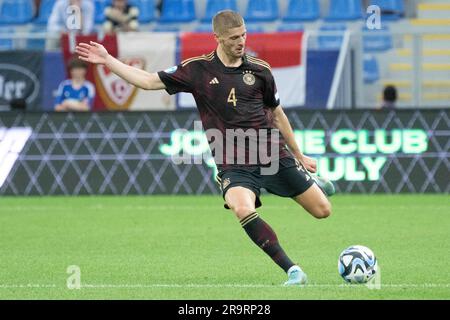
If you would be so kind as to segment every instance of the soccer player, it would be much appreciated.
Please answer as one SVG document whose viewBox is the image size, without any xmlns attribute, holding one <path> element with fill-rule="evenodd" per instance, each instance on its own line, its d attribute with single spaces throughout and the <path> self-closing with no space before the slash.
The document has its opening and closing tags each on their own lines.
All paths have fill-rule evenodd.
<svg viewBox="0 0 450 320">
<path fill-rule="evenodd" d="M 316 161 L 302 153 L 296 143 L 293 131 L 280 103 L 274 79 L 268 63 L 245 53 L 246 31 L 245 24 L 241 15 L 229 10 L 218 12 L 213 19 L 213 29 L 215 38 L 218 44 L 216 50 L 206 55 L 190 58 L 171 68 L 155 73 L 149 73 L 124 64 L 110 55 L 103 46 L 95 42 L 79 44 L 76 50 L 82 60 L 97 64 L 104 64 L 113 72 L 137 87 L 148 90 L 164 89 L 170 94 L 181 92 L 191 92 L 195 98 L 202 122 L 211 147 L 216 142 L 208 136 L 208 131 L 220 131 L 225 137 L 221 145 L 225 145 L 227 129 L 278 129 L 282 137 L 275 139 L 276 135 L 270 135 L 267 142 L 278 145 L 278 153 L 270 160 L 278 162 L 278 171 L 270 175 L 263 175 L 262 171 L 265 166 L 261 163 L 249 163 L 239 164 L 230 160 L 230 154 L 225 156 L 226 160 L 218 161 L 221 152 L 213 152 L 226 208 L 232 210 L 251 239 L 258 246 L 277 264 L 287 273 L 288 279 L 284 285 L 302 285 L 307 283 L 307 276 L 300 267 L 289 258 L 280 245 L 274 230 L 259 216 L 255 209 L 261 206 L 260 189 L 264 188 L 271 193 L 293 199 L 316 218 L 327 218 L 331 212 L 331 206 L 327 197 L 335 191 L 330 181 L 309 174 L 316 172 Z M 238 150 L 232 152 L 231 160 L 236 160 L 234 156 Z M 245 146 L 245 152 L 248 157 L 249 148 Z"/>
</svg>

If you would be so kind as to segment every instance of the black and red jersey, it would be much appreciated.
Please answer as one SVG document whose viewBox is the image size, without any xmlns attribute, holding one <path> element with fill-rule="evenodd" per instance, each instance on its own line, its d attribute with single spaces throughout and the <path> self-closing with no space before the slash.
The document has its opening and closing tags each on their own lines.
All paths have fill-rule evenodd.
<svg viewBox="0 0 450 320">
<path fill-rule="evenodd" d="M 261 129 L 266 129 L 269 133 L 268 143 L 279 143 L 279 155 L 271 155 L 272 160 L 289 156 L 284 140 L 281 136 L 277 139 L 270 139 L 270 131 L 274 128 L 272 112 L 280 103 L 275 82 L 269 64 L 262 60 L 246 54 L 243 58 L 243 63 L 238 67 L 226 67 L 218 57 L 215 50 L 209 54 L 191 58 L 183 61 L 179 65 L 158 73 L 161 80 L 165 85 L 168 93 L 173 94 L 180 92 L 192 93 L 199 112 L 203 127 L 207 134 L 211 147 L 212 143 L 208 134 L 208 129 L 218 129 L 225 137 L 228 129 L 241 129 L 245 130 L 252 129 L 259 133 Z M 218 168 L 223 168 L 239 164 L 235 161 L 231 161 L 230 157 L 223 157 L 225 163 L 220 163 L 217 156 L 213 153 Z M 253 151 L 246 146 L 246 154 Z M 233 155 L 237 155 L 237 150 L 234 150 Z M 247 161 L 245 164 L 254 164 Z M 224 139 L 223 145 L 227 144 Z"/>
</svg>

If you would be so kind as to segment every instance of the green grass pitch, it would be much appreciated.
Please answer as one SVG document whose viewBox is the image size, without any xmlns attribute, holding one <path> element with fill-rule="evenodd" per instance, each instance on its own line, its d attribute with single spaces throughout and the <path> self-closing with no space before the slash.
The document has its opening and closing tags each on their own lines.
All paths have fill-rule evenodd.
<svg viewBox="0 0 450 320">
<path fill-rule="evenodd" d="M 287 276 L 267 256 L 250 241 L 231 212 L 223 209 L 221 196 L 71 197 L 1 197 L 0 202 L 0 299 L 344 299 L 450 299 L 450 204 L 448 195 L 339 195 L 332 198 L 333 214 L 327 219 L 317 221 L 291 200 L 264 195 L 262 208 L 258 211 L 264 219 L 272 225 L 289 256 L 301 265 L 309 277 L 309 286 L 302 288 L 281 286 Z M 376 253 L 381 271 L 381 289 L 372 289 L 359 285 L 346 285 L 337 272 L 337 256 L 346 247 L 355 244 L 366 245 Z M 81 273 L 81 289 L 68 289 L 66 285 L 68 265 L 80 266 Z"/>
</svg>

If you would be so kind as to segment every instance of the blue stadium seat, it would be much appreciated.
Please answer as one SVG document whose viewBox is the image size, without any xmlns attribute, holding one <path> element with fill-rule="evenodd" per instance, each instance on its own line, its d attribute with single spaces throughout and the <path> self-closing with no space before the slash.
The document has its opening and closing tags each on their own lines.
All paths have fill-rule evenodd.
<svg viewBox="0 0 450 320">
<path fill-rule="evenodd" d="M 283 23 L 278 26 L 277 31 L 281 32 L 302 31 L 304 30 L 304 26 L 302 24 L 296 23 Z"/>
<path fill-rule="evenodd" d="M 196 19 L 195 5 L 193 0 L 164 0 L 162 8 L 161 16 L 159 22 L 162 23 L 179 23 L 190 22 Z"/>
<path fill-rule="evenodd" d="M 327 24 L 320 27 L 320 31 L 327 31 L 336 33 L 340 33 L 339 34 L 327 35 L 319 35 L 318 38 L 318 42 L 319 48 L 324 49 L 339 49 L 341 46 L 343 39 L 343 35 L 346 29 L 346 25 L 340 24 Z"/>
<path fill-rule="evenodd" d="M 129 0 L 129 4 L 135 6 L 139 9 L 139 13 L 138 20 L 141 23 L 148 23 L 154 20 L 155 18 L 155 1 L 153 0 Z"/>
<path fill-rule="evenodd" d="M 39 9 L 39 15 L 34 21 L 35 24 L 42 25 L 46 25 L 52 11 L 53 6 L 55 2 L 54 0 L 41 0 L 41 3 Z"/>
<path fill-rule="evenodd" d="M 252 23 L 248 23 L 244 26 L 246 26 L 247 33 L 255 33 L 264 32 L 265 30 L 264 25 L 262 24 Z M 211 23 L 201 23 L 196 27 L 195 31 L 198 32 L 209 33 L 213 32 Z"/>
<path fill-rule="evenodd" d="M 248 3 L 246 12 L 245 17 L 246 22 L 268 22 L 276 20 L 278 17 L 278 4 L 277 0 L 249 0 Z"/>
<path fill-rule="evenodd" d="M 247 33 L 258 33 L 265 32 L 264 24 L 252 23 L 246 23 L 245 25 Z"/>
<path fill-rule="evenodd" d="M 180 27 L 175 25 L 159 24 L 153 28 L 153 32 L 178 32 L 180 31 Z"/>
<path fill-rule="evenodd" d="M 210 33 L 213 31 L 212 28 L 212 24 L 210 23 L 205 23 L 207 22 L 199 24 L 195 29 L 195 32 Z"/>
<path fill-rule="evenodd" d="M 205 16 L 200 20 L 203 22 L 211 22 L 213 17 L 217 12 L 228 9 L 235 11 L 237 11 L 237 7 L 236 0 L 208 0 L 207 2 Z"/>
<path fill-rule="evenodd" d="M 318 0 L 290 0 L 287 11 L 286 15 L 283 17 L 283 21 L 291 22 L 300 21 L 312 21 L 317 20 L 320 16 L 320 8 Z"/>
<path fill-rule="evenodd" d="M 27 38 L 26 48 L 32 50 L 45 50 L 46 40 L 45 38 L 33 39 L 29 38 L 28 40 Z M 32 28 L 28 31 L 31 35 L 35 33 L 46 33 L 47 29 L 48 28 L 44 25 L 40 25 L 36 24 L 32 26 Z"/>
<path fill-rule="evenodd" d="M 2 5 L 0 9 L 0 24 L 7 25 L 12 25 L 25 24 L 31 21 L 33 17 L 33 0 L 3 0 Z"/>
<path fill-rule="evenodd" d="M 361 2 L 361 0 L 331 0 L 330 3 L 330 7 L 328 16 L 325 19 L 329 21 L 338 21 L 357 20 L 363 18 L 363 12 Z"/>
<path fill-rule="evenodd" d="M 94 0 L 95 14 L 94 20 L 96 24 L 102 24 L 105 20 L 104 11 L 107 6 L 111 4 L 112 0 Z"/>
<path fill-rule="evenodd" d="M 13 39 L 5 37 L 12 34 L 16 31 L 15 30 L 13 27 L 2 27 L 4 26 L 0 27 L 0 50 L 9 50 L 13 49 L 14 46 Z"/>
<path fill-rule="evenodd" d="M 388 26 L 384 24 L 382 29 L 378 30 L 377 29 L 371 30 L 367 29 L 367 27 L 362 27 L 363 35 L 363 47 L 365 52 L 381 52 L 389 50 L 393 47 L 392 35 L 389 32 Z"/>
<path fill-rule="evenodd" d="M 404 2 L 403 0 L 371 0 L 371 5 L 377 5 L 381 8 L 382 14 L 382 20 L 397 20 L 404 16 L 405 11 Z"/>
<path fill-rule="evenodd" d="M 363 62 L 363 73 L 364 83 L 369 84 L 373 83 L 379 80 L 380 76 L 379 71 L 378 61 L 376 60 L 375 56 L 371 55 L 364 55 Z"/>
</svg>

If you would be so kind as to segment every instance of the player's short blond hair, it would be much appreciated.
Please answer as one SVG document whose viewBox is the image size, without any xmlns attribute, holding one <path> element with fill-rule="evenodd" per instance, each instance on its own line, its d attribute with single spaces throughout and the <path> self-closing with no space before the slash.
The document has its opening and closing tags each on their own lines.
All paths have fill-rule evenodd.
<svg viewBox="0 0 450 320">
<path fill-rule="evenodd" d="M 242 16 L 238 13 L 231 10 L 224 10 L 217 13 L 213 18 L 213 32 L 217 35 L 223 35 L 228 29 L 240 27 L 244 24 L 244 20 Z"/>
</svg>

